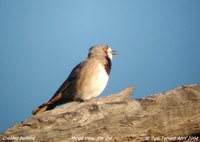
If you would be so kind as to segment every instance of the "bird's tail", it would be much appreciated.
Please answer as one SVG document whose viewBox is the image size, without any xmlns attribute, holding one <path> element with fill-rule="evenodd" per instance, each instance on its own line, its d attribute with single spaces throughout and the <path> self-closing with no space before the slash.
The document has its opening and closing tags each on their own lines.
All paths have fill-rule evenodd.
<svg viewBox="0 0 200 142">
<path fill-rule="evenodd" d="M 32 111 L 33 116 L 34 115 L 39 114 L 45 111 L 50 110 L 55 108 L 57 106 L 55 104 L 51 104 L 47 105 L 47 103 L 45 103 L 41 105 Z"/>
</svg>

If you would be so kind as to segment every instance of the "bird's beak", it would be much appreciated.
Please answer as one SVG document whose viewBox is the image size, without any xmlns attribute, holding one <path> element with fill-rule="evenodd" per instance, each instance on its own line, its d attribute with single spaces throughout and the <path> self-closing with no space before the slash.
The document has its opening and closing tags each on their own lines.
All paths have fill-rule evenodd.
<svg viewBox="0 0 200 142">
<path fill-rule="evenodd" d="M 112 56 L 113 55 L 116 55 L 117 53 L 117 51 L 111 51 Z"/>
</svg>

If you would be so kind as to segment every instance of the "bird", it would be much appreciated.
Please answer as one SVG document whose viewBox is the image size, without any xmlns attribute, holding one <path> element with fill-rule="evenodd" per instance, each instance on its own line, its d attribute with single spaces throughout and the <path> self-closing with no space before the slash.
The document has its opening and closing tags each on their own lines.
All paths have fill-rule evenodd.
<svg viewBox="0 0 200 142">
<path fill-rule="evenodd" d="M 95 45 L 90 48 L 89 51 L 87 58 L 81 62 L 76 66 L 73 69 L 67 78 L 64 82 L 55 93 L 52 98 L 33 110 L 32 113 L 34 115 L 42 113 L 46 111 L 54 109 L 57 106 L 66 103 L 74 101 L 81 102 L 90 100 L 97 97 L 98 96 L 102 93 L 106 86 L 108 81 L 111 70 L 112 62 L 113 55 L 116 55 L 117 52 L 111 49 L 111 47 L 107 45 Z"/>
</svg>

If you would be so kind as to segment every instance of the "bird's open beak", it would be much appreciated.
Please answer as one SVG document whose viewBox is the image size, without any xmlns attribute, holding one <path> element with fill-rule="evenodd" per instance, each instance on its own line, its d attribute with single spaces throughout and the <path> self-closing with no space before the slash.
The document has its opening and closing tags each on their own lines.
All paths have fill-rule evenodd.
<svg viewBox="0 0 200 142">
<path fill-rule="evenodd" d="M 111 51 L 112 56 L 113 55 L 116 55 L 117 53 L 117 51 Z"/>
</svg>

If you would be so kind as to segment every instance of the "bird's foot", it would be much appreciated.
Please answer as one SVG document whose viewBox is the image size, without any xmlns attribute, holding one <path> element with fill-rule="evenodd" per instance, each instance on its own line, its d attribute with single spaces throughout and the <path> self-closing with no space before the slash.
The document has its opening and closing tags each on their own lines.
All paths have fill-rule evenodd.
<svg viewBox="0 0 200 142">
<path fill-rule="evenodd" d="M 80 103 L 83 102 L 84 102 L 84 100 L 80 98 L 76 98 L 75 101 Z"/>
</svg>

